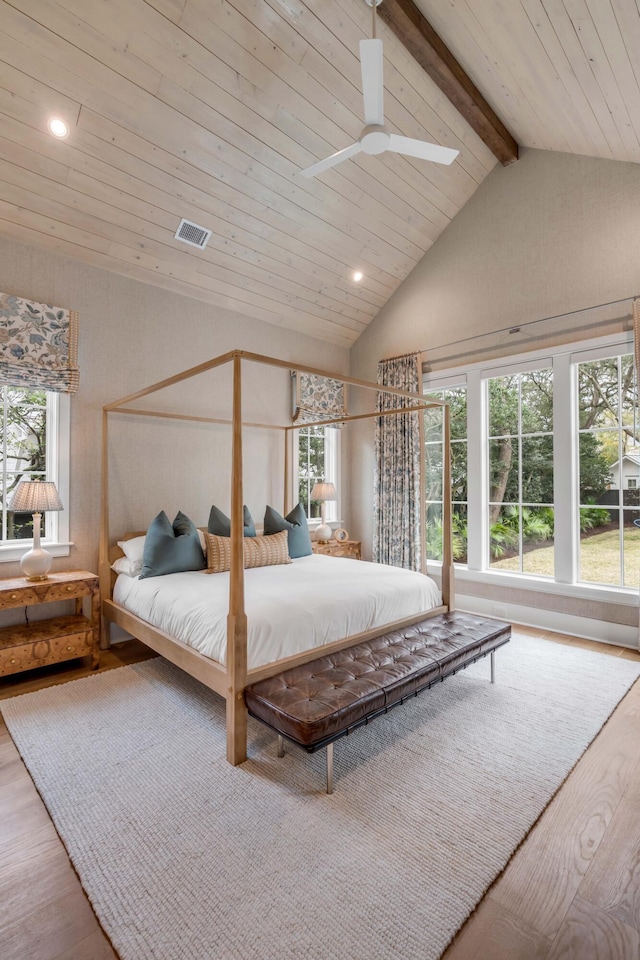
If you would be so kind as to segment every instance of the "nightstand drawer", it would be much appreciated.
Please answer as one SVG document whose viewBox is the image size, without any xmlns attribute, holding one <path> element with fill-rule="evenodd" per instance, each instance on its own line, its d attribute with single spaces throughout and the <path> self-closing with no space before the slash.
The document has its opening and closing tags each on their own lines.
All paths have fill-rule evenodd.
<svg viewBox="0 0 640 960">
<path fill-rule="evenodd" d="M 50 619 L 43 621 L 0 629 L 0 677 L 18 672 L 91 654 L 93 635 L 91 622 L 83 616 L 69 615 Z"/>
<path fill-rule="evenodd" d="M 39 603 L 39 599 L 34 588 L 30 587 L 21 587 L 20 589 L 4 590 L 0 591 L 0 610 L 14 608 L 17 606 L 24 606 Z"/>
</svg>

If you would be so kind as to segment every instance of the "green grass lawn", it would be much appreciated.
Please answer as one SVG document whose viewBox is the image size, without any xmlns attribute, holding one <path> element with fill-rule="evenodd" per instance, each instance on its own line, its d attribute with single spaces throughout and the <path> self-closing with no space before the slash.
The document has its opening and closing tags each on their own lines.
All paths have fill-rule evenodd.
<svg viewBox="0 0 640 960">
<path fill-rule="evenodd" d="M 581 581 L 601 584 L 618 585 L 620 576 L 619 543 L 619 533 L 614 530 L 590 536 L 580 542 L 579 577 Z M 625 560 L 624 585 L 630 587 L 638 587 L 640 583 L 640 531 L 633 529 L 624 529 L 624 548 Z M 523 561 L 523 572 L 543 576 L 554 576 L 554 553 L 553 546 L 538 548 L 524 554 Z M 519 571 L 519 557 L 513 557 L 491 562 L 491 569 L 511 571 Z"/>
</svg>

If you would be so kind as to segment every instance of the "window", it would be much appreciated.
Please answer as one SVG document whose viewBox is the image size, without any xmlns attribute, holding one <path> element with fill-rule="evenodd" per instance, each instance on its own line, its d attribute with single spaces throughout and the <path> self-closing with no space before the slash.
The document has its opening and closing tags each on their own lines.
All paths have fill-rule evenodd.
<svg viewBox="0 0 640 960">
<path fill-rule="evenodd" d="M 314 484 L 319 481 L 334 482 L 339 495 L 338 474 L 339 444 L 340 430 L 332 428 L 307 426 L 296 431 L 298 446 L 298 497 L 309 519 L 321 519 L 321 502 L 311 500 L 311 494 Z M 325 510 L 326 520 L 331 521 L 338 520 L 339 514 L 337 502 L 327 501 Z"/>
<path fill-rule="evenodd" d="M 579 415 L 579 492 L 580 526 L 579 577 L 581 581 L 637 587 L 640 572 L 638 532 L 632 522 L 640 516 L 636 481 L 626 477 L 629 471 L 637 473 L 640 433 L 633 356 L 626 354 L 578 363 L 577 400 Z"/>
<path fill-rule="evenodd" d="M 451 413 L 454 561 L 485 577 L 514 576 L 556 581 L 580 596 L 580 584 L 637 591 L 640 574 L 640 531 L 632 522 L 640 517 L 640 422 L 631 338 L 626 334 L 581 344 L 497 361 L 493 367 L 478 365 L 425 378 L 424 392 L 449 401 Z M 441 417 L 431 412 L 426 418 L 427 467 L 439 475 L 427 483 L 427 499 L 429 559 L 442 558 Z"/>
<path fill-rule="evenodd" d="M 33 539 L 33 522 L 31 514 L 18 514 L 8 509 L 13 491 L 21 479 L 47 479 L 55 481 L 66 511 L 46 514 L 43 519 L 43 541 L 60 547 L 51 551 L 54 555 L 68 554 L 68 518 L 69 396 L 47 391 L 3 385 L 0 389 L 2 408 L 0 415 L 0 478 L 2 485 L 2 524 L 0 542 L 0 560 L 16 560 L 24 553 L 25 545 L 16 542 Z"/>
<path fill-rule="evenodd" d="M 487 381 L 488 503 L 489 563 L 493 568 L 545 576 L 554 576 L 553 530 L 554 526 L 553 450 L 553 378 L 551 368 L 491 378 Z"/>
<path fill-rule="evenodd" d="M 467 392 L 465 386 L 453 387 L 438 391 L 429 391 L 429 396 L 448 402 L 450 407 L 450 427 L 451 449 L 453 548 L 454 561 L 467 563 Z M 425 412 L 427 531 L 427 557 L 441 561 L 443 548 L 442 525 L 443 509 L 441 476 L 443 457 L 443 417 L 442 408 L 435 408 Z"/>
</svg>

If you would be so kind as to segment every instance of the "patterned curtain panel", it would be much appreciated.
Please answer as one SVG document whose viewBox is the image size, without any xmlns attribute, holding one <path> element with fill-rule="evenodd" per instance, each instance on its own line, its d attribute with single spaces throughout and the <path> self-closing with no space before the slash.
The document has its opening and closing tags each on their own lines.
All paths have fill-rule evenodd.
<svg viewBox="0 0 640 960">
<path fill-rule="evenodd" d="M 375 561 L 416 570 L 420 570 L 420 444 L 419 413 L 408 413 L 380 418 L 376 421 L 375 451 L 376 455 L 376 471 L 374 505 L 374 533 L 373 556 Z M 377 383 L 416 393 L 420 393 L 420 380 L 418 354 L 379 362 L 378 366 Z M 379 393 L 377 401 L 377 411 L 389 410 L 411 405 L 411 401 L 389 394 Z"/>
<path fill-rule="evenodd" d="M 76 393 L 79 383 L 77 359 L 78 315 L 75 311 L 32 302 L 13 296 L 0 293 L 0 381 L 15 386 L 22 386 L 68 393 Z"/>
<path fill-rule="evenodd" d="M 346 402 L 346 388 L 342 381 L 304 373 L 298 373 L 293 375 L 295 380 L 295 410 L 292 422 L 302 425 L 324 419 L 328 419 L 347 415 Z M 342 427 L 341 423 L 329 425 L 338 428 Z"/>
<path fill-rule="evenodd" d="M 636 392 L 638 389 L 638 383 L 640 380 L 640 298 L 635 298 L 633 302 L 633 323 L 634 345 L 634 354 L 636 374 Z M 639 622 L 639 630 L 638 647 L 640 650 L 640 619 Z M 634 521 L 639 525 L 640 521 Z"/>
</svg>

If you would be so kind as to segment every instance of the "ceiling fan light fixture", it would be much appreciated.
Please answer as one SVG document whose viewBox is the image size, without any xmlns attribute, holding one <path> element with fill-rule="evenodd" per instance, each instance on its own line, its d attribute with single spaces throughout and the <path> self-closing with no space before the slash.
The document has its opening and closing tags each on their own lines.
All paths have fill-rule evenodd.
<svg viewBox="0 0 640 960">
<path fill-rule="evenodd" d="M 385 152 L 388 149 L 390 141 L 390 134 L 380 125 L 370 125 L 365 128 L 360 139 L 360 144 L 364 153 L 371 155 L 378 155 Z"/>
</svg>

